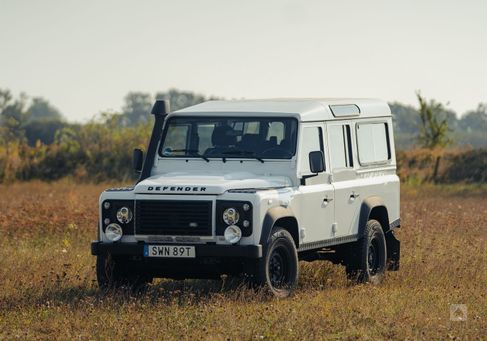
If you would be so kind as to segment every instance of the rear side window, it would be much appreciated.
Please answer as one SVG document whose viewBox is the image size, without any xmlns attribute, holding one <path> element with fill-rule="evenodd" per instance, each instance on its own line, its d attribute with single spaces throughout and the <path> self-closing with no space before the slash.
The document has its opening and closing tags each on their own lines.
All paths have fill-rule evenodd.
<svg viewBox="0 0 487 341">
<path fill-rule="evenodd" d="M 387 123 L 364 123 L 360 124 L 357 124 L 357 141 L 359 162 L 363 165 L 375 163 L 384 163 L 391 159 L 390 145 L 389 140 L 388 127 Z"/>
</svg>

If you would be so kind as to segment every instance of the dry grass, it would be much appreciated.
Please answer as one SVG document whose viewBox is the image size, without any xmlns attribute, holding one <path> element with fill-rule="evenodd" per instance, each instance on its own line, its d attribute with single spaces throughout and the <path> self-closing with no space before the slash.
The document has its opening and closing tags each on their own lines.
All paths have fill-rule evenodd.
<svg viewBox="0 0 487 341">
<path fill-rule="evenodd" d="M 122 291 L 103 295 L 97 290 L 93 266 L 95 259 L 89 254 L 89 242 L 95 235 L 98 195 L 104 186 L 84 185 L 63 182 L 54 184 L 28 183 L 0 187 L 0 339 L 300 339 L 486 339 L 487 331 L 487 197 L 481 190 L 474 195 L 455 195 L 453 190 L 405 188 L 402 200 L 402 227 L 398 234 L 402 242 L 402 269 L 398 272 L 389 273 L 385 282 L 379 286 L 364 285 L 354 286 L 347 283 L 342 267 L 320 262 L 301 264 L 300 287 L 291 299 L 279 300 L 248 290 L 237 283 L 216 281 L 159 281 L 143 294 L 135 296 Z M 450 322 L 450 304 L 467 304 L 469 317 L 466 322 Z"/>
</svg>

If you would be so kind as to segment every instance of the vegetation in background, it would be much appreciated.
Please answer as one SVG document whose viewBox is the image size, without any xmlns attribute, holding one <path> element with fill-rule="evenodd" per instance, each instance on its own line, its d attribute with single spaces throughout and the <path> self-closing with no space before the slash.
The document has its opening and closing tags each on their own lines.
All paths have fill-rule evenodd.
<svg viewBox="0 0 487 341">
<path fill-rule="evenodd" d="M 0 182 L 35 179 L 54 180 L 69 176 L 80 180 L 97 181 L 134 179 L 131 162 L 133 148 L 145 149 L 150 135 L 153 117 L 149 114 L 153 102 L 156 98 L 169 100 L 173 111 L 214 98 L 175 89 L 153 95 L 142 92 L 131 92 L 125 97 L 123 106 L 120 112 L 102 113 L 83 125 L 67 122 L 62 113 L 42 97 L 30 99 L 23 93 L 15 99 L 10 91 L 0 89 Z M 478 108 L 467 113 L 459 120 L 454 113 L 433 100 L 427 101 L 418 94 L 419 109 L 397 103 L 391 104 L 395 129 L 396 147 L 399 151 L 398 160 L 402 179 L 409 182 L 425 182 L 429 181 L 448 182 L 462 180 L 467 182 L 486 181 L 483 169 L 461 166 L 456 160 L 464 160 L 479 166 L 486 164 L 485 150 L 473 151 L 469 143 L 476 147 L 487 147 L 487 105 L 481 103 Z M 449 140 L 455 141 L 459 147 L 451 151 L 443 149 Z M 426 149 L 411 148 L 415 140 Z M 451 155 L 443 158 L 444 153 Z"/>
<path fill-rule="evenodd" d="M 487 149 L 461 149 L 433 150 L 424 149 L 405 150 L 397 152 L 398 174 L 402 181 L 409 184 L 422 184 L 430 182 L 434 182 L 444 184 L 448 184 L 461 182 L 469 184 L 478 183 L 487 183 Z M 437 159 L 441 155 L 441 164 Z"/>
<path fill-rule="evenodd" d="M 478 148 L 487 148 L 487 134 L 485 133 L 487 128 L 487 104 L 479 104 L 477 108 L 467 112 L 458 119 L 456 113 L 446 108 L 442 105 L 438 113 L 438 119 L 445 120 L 450 130 L 449 137 L 456 146 L 462 146 Z M 389 104 L 393 115 L 394 130 L 396 145 L 400 150 L 409 149 L 413 149 L 418 146 L 419 141 L 415 138 L 420 134 L 421 120 L 419 109 L 412 106 L 394 102 Z M 433 100 L 433 104 L 438 103 Z"/>
<path fill-rule="evenodd" d="M 124 99 L 125 104 L 124 104 L 120 118 L 120 122 L 121 126 L 126 127 L 147 123 L 150 118 L 150 112 L 155 99 L 164 99 L 169 101 L 170 105 L 170 110 L 174 111 L 198 104 L 204 101 L 218 99 L 217 97 L 206 97 L 202 95 L 187 91 L 182 91 L 175 89 L 171 89 L 166 92 L 158 92 L 153 98 L 150 94 L 141 92 L 130 92 Z"/>
<path fill-rule="evenodd" d="M 446 146 L 452 143 L 452 141 L 448 135 L 451 131 L 449 125 L 447 116 L 445 114 L 444 106 L 440 103 L 433 100 L 427 101 L 418 91 L 416 95 L 419 103 L 419 114 L 420 120 L 418 140 L 422 147 L 430 149 L 434 155 L 435 160 L 432 174 L 431 175 L 431 180 L 436 182 L 441 158 Z"/>
<path fill-rule="evenodd" d="M 432 149 L 445 147 L 452 142 L 448 135 L 451 130 L 449 127 L 447 116 L 443 115 L 444 111 L 444 106 L 440 103 L 432 100 L 428 103 L 426 99 L 421 96 L 420 92 L 417 92 L 417 96 L 419 104 L 419 112 L 420 122 L 418 139 L 422 147 Z"/>
<path fill-rule="evenodd" d="M 130 92 L 124 99 L 125 103 L 120 113 L 103 113 L 84 124 L 73 124 L 66 122 L 62 114 L 45 100 L 40 98 L 34 98 L 29 102 L 27 96 L 23 95 L 15 100 L 9 90 L 0 90 L 0 182 L 31 179 L 54 180 L 69 176 L 84 180 L 97 181 L 134 179 L 134 175 L 131 166 L 132 148 L 145 148 L 148 142 L 154 118 L 149 113 L 155 98 L 169 99 L 173 110 L 177 110 L 210 99 L 198 94 L 171 89 L 167 92 L 157 93 L 154 97 L 149 94 L 140 92 Z"/>
</svg>

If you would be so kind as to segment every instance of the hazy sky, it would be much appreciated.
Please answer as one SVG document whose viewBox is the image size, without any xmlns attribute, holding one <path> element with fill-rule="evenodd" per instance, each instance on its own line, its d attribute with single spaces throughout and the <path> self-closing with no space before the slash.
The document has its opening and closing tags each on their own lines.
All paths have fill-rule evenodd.
<svg viewBox="0 0 487 341">
<path fill-rule="evenodd" d="M 154 93 L 172 87 L 230 98 L 301 97 L 375 97 L 416 105 L 415 90 L 420 89 L 425 96 L 450 103 L 449 107 L 461 113 L 476 107 L 479 102 L 487 102 L 487 1 L 408 0 L 308 1 L 260 0 L 140 1 L 0 0 L 0 88 L 10 88 L 16 95 L 22 90 L 31 96 L 44 96 L 71 120 L 83 121 L 104 109 L 120 110 L 125 93 L 134 90 Z"/>
</svg>

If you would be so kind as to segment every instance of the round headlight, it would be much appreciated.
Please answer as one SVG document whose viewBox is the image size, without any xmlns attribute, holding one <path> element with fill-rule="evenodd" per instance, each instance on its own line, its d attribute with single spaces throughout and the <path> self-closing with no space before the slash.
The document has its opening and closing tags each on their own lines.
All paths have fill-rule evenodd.
<svg viewBox="0 0 487 341">
<path fill-rule="evenodd" d="M 133 216 L 132 212 L 129 208 L 125 207 L 121 207 L 117 212 L 116 216 L 118 221 L 123 224 L 127 224 L 128 223 L 132 220 Z"/>
<path fill-rule="evenodd" d="M 107 238 L 108 239 L 113 242 L 120 240 L 122 238 L 123 232 L 123 231 L 119 224 L 113 223 L 107 226 L 105 230 L 105 234 Z"/>
<path fill-rule="evenodd" d="M 232 225 L 236 224 L 239 220 L 240 215 L 239 214 L 238 210 L 234 208 L 228 208 L 224 210 L 223 214 L 223 218 L 224 222 L 228 225 Z"/>
<path fill-rule="evenodd" d="M 231 225 L 227 227 L 224 232 L 224 237 L 227 242 L 234 244 L 238 242 L 241 238 L 242 237 L 242 233 L 239 227 L 235 225 Z"/>
</svg>

